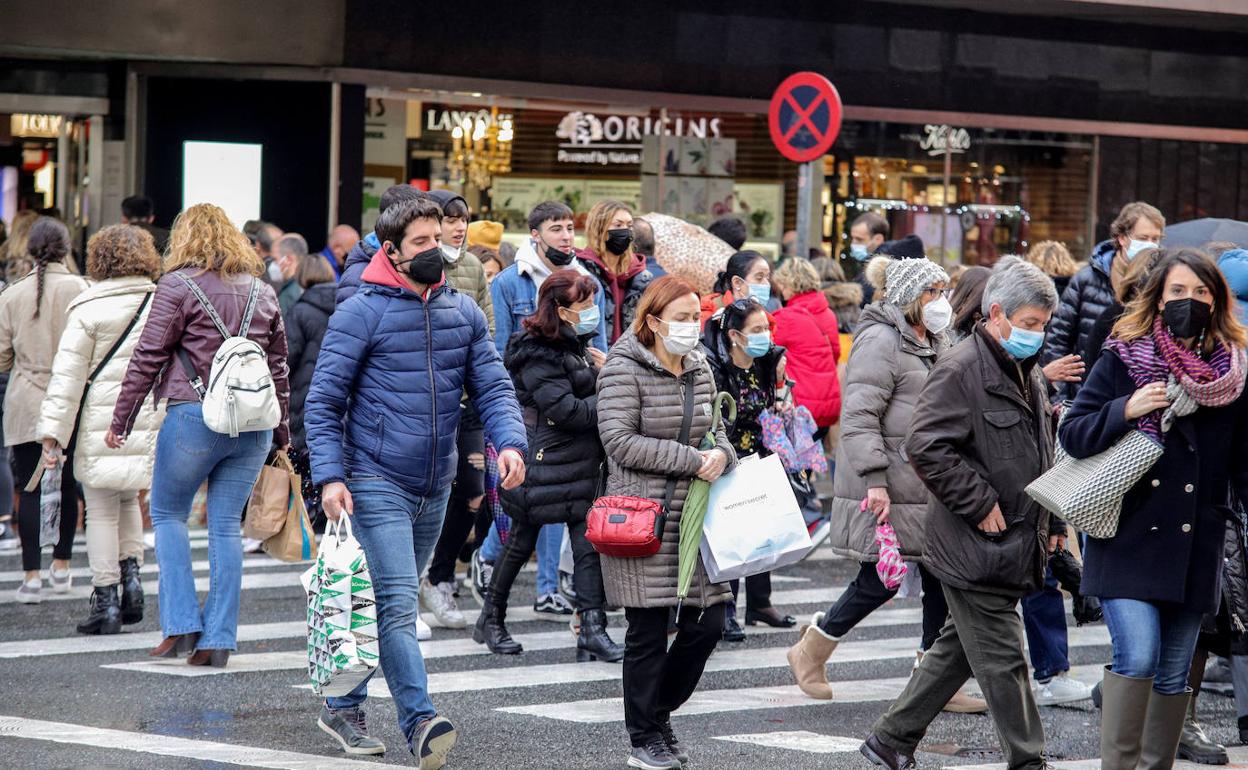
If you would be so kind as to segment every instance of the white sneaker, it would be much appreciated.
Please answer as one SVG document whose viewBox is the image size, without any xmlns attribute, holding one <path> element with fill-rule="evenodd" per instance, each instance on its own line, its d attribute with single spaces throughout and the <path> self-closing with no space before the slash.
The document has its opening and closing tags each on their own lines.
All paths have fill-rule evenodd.
<svg viewBox="0 0 1248 770">
<path fill-rule="evenodd" d="M 416 622 L 417 636 L 418 641 L 424 641 L 432 639 L 432 628 L 418 615 Z"/>
<path fill-rule="evenodd" d="M 426 578 L 421 581 L 420 588 L 420 606 L 422 610 L 432 613 L 440 626 L 455 629 L 462 629 L 466 627 L 467 621 L 456 605 L 453 595 L 454 585 L 449 582 L 441 583 L 434 585 Z"/>
<path fill-rule="evenodd" d="M 149 531 L 144 533 L 143 537 L 143 541 L 146 548 L 154 550 L 156 546 L 156 536 L 154 531 Z"/>
<path fill-rule="evenodd" d="M 263 541 L 252 538 L 242 538 L 242 544 L 244 553 L 250 554 L 254 554 L 262 552 Z"/>
<path fill-rule="evenodd" d="M 72 586 L 72 574 L 70 570 L 58 571 L 54 569 L 49 569 L 49 575 L 53 589 L 56 593 L 63 594 L 68 593 Z"/>
<path fill-rule="evenodd" d="M 42 599 L 41 594 L 42 581 L 39 577 L 31 580 L 23 582 L 18 588 L 15 593 L 15 598 L 17 602 L 27 604 L 36 604 L 40 603 Z"/>
<path fill-rule="evenodd" d="M 1037 682 L 1034 691 L 1037 704 L 1041 706 L 1052 706 L 1072 703 L 1090 699 L 1092 694 L 1092 687 L 1072 679 L 1065 672 L 1054 677 L 1046 683 Z"/>
</svg>

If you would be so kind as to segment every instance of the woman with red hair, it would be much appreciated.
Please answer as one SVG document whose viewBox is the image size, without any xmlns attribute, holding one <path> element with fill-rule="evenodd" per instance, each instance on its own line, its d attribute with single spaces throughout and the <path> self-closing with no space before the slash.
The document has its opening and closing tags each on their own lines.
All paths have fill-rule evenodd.
<svg viewBox="0 0 1248 770">
<path fill-rule="evenodd" d="M 514 490 L 500 490 L 501 502 L 513 521 L 505 551 L 495 566 L 473 637 L 496 654 L 518 654 L 523 648 L 509 636 L 504 621 L 510 590 L 520 570 L 533 554 L 543 524 L 567 524 L 575 561 L 574 578 L 576 602 L 581 618 L 576 660 L 619 662 L 625 653 L 607 634 L 604 591 L 599 557 L 586 538 L 586 515 L 598 491 L 604 455 L 597 433 L 596 382 L 605 355 L 589 346 L 601 320 L 595 298 L 597 283 L 585 274 L 569 269 L 556 271 L 541 284 L 536 312 L 522 323 L 523 329 L 508 342 L 505 363 L 511 374 L 524 415 L 529 442 L 525 482 Z"/>
</svg>

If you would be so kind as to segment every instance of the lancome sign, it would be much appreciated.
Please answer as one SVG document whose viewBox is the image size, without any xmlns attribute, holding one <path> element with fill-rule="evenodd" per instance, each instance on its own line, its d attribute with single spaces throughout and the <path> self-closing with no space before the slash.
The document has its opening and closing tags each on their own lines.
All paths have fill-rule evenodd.
<svg viewBox="0 0 1248 770">
<path fill-rule="evenodd" d="M 704 138 L 717 138 L 721 136 L 719 118 L 701 118 L 608 115 L 604 116 L 582 111 L 574 111 L 566 114 L 559 123 L 555 133 L 560 142 L 556 160 L 561 163 L 584 163 L 600 165 L 640 164 L 643 137 L 648 135 L 685 136 Z"/>
</svg>

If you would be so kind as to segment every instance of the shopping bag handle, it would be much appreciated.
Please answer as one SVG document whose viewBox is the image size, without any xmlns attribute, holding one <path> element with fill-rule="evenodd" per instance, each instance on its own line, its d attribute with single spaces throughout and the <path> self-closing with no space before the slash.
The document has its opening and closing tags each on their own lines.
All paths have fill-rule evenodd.
<svg viewBox="0 0 1248 770">
<path fill-rule="evenodd" d="M 294 474 L 294 469 L 287 452 L 283 449 L 279 449 L 274 453 L 273 461 L 269 465 Z"/>
</svg>

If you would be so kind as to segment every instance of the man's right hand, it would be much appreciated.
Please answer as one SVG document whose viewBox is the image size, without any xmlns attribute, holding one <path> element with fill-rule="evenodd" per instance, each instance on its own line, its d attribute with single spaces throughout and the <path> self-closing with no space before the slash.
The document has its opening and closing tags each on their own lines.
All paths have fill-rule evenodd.
<svg viewBox="0 0 1248 770">
<path fill-rule="evenodd" d="M 331 482 L 323 486 L 322 497 L 322 508 L 330 520 L 337 521 L 343 513 L 353 515 L 353 504 L 352 497 L 346 485 L 341 482 Z"/>
<path fill-rule="evenodd" d="M 986 534 L 994 535 L 1005 532 L 1007 526 L 999 505 L 995 505 L 987 516 L 979 523 L 978 528 Z"/>
</svg>

